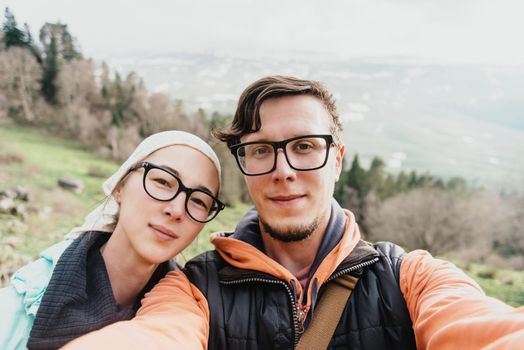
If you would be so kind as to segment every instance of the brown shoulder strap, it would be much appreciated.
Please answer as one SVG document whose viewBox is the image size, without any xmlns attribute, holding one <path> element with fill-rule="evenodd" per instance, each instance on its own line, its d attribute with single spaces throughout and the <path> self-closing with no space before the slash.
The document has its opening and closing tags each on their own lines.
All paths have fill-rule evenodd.
<svg viewBox="0 0 524 350">
<path fill-rule="evenodd" d="M 358 282 L 358 278 L 350 275 L 344 275 L 337 278 L 327 285 L 323 296 L 316 308 L 309 326 L 302 336 L 297 346 L 296 350 L 323 350 L 327 349 L 329 343 L 340 320 L 342 313 L 353 290 Z"/>
</svg>

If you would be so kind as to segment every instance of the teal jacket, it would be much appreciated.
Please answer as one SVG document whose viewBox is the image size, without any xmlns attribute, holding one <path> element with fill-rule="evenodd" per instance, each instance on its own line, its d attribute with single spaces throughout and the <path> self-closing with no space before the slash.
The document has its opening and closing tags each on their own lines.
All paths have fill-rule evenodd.
<svg viewBox="0 0 524 350">
<path fill-rule="evenodd" d="M 58 260 L 64 251 L 71 243 L 74 239 L 66 239 L 41 252 L 39 259 L 19 269 L 11 278 L 11 283 L 8 287 L 0 289 L 0 349 L 10 350 L 13 349 L 25 349 L 34 320 L 44 294 Z"/>
</svg>

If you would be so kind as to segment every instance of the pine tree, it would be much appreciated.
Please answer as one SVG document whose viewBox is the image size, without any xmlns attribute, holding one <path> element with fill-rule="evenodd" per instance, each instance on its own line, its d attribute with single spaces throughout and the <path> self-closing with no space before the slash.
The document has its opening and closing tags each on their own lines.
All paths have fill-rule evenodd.
<svg viewBox="0 0 524 350">
<path fill-rule="evenodd" d="M 382 187 L 379 189 L 378 194 L 380 200 L 383 200 L 389 197 L 394 196 L 397 192 L 397 188 L 395 179 L 394 175 L 388 174 L 384 182 Z"/>
<path fill-rule="evenodd" d="M 28 33 L 25 32 L 19 28 L 18 28 L 16 20 L 13 14 L 6 6 L 5 13 L 5 21 L 2 27 L 3 33 L 4 33 L 3 40 L 6 47 L 7 48 L 14 46 L 17 46 L 30 48 L 30 42 L 27 41 L 31 38 L 27 38 Z"/>
<path fill-rule="evenodd" d="M 67 29 L 67 26 L 64 25 L 61 39 L 62 53 L 63 59 L 66 61 L 71 61 L 75 59 L 79 59 L 83 57 L 82 56 L 76 49 L 74 44 L 74 40 L 72 36 Z"/>
<path fill-rule="evenodd" d="M 366 178 L 366 172 L 360 165 L 359 161 L 358 154 L 355 154 L 351 167 L 347 175 L 346 181 L 346 185 L 358 191 L 359 198 L 364 198 L 367 193 L 369 189 L 368 182 Z"/>
<path fill-rule="evenodd" d="M 467 183 L 463 178 L 459 177 L 453 177 L 448 180 L 448 181 L 445 186 L 446 189 L 452 190 L 465 192 L 467 188 Z"/>
<path fill-rule="evenodd" d="M 370 166 L 370 168 L 366 175 L 367 181 L 369 186 L 368 191 L 372 189 L 376 191 L 380 191 L 384 185 L 385 171 L 385 165 L 384 161 L 377 157 L 374 157 Z"/>
<path fill-rule="evenodd" d="M 42 57 L 40 51 L 33 41 L 33 38 L 29 27 L 27 23 L 24 23 L 24 28 L 26 37 L 26 41 L 31 52 L 36 59 L 39 64 L 42 65 L 43 61 L 42 62 Z"/>
<path fill-rule="evenodd" d="M 408 189 L 412 189 L 420 187 L 419 185 L 420 183 L 420 179 L 417 174 L 416 171 L 412 170 L 409 175 L 409 178 L 407 183 L 408 185 Z"/>
<path fill-rule="evenodd" d="M 56 84 L 56 77 L 58 76 L 59 68 L 59 62 L 57 45 L 55 37 L 51 37 L 50 43 L 46 50 L 45 54 L 45 58 L 43 68 L 42 88 L 42 92 L 46 100 L 50 103 L 55 104 L 56 102 L 57 89 Z"/>
<path fill-rule="evenodd" d="M 122 80 L 118 71 L 115 76 L 114 87 L 113 91 L 114 95 L 113 97 L 115 102 L 112 107 L 112 124 L 117 127 L 121 127 L 123 118 L 122 114 L 124 107 L 123 89 L 122 84 Z"/>
<path fill-rule="evenodd" d="M 410 188 L 410 179 L 407 174 L 403 171 L 401 171 L 397 176 L 395 187 L 395 192 L 398 193 L 405 192 L 409 190 Z M 416 173 L 412 172 L 410 176 L 414 175 L 416 178 Z"/>
<path fill-rule="evenodd" d="M 344 187 L 346 186 L 347 172 L 345 169 L 346 165 L 346 158 L 344 155 L 342 162 L 342 168 L 341 173 L 337 182 L 335 186 L 334 194 L 334 198 L 338 201 L 338 203 L 345 207 L 344 192 Z"/>
</svg>

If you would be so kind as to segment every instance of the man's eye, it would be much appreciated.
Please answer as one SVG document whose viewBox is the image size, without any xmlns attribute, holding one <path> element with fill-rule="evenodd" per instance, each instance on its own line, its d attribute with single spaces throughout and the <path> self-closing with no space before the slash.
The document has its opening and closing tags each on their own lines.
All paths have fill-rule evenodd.
<svg viewBox="0 0 524 350">
<path fill-rule="evenodd" d="M 312 148 L 314 147 L 310 144 L 306 143 L 301 143 L 296 146 L 300 149 L 307 149 Z"/>
<path fill-rule="evenodd" d="M 315 149 L 314 145 L 308 142 L 301 142 L 296 144 L 295 143 L 294 150 L 297 152 L 305 153 L 307 152 Z"/>
<path fill-rule="evenodd" d="M 265 146 L 257 146 L 259 147 L 255 147 L 250 151 L 251 155 L 256 157 L 259 156 L 263 156 L 271 153 L 271 147 Z"/>
</svg>

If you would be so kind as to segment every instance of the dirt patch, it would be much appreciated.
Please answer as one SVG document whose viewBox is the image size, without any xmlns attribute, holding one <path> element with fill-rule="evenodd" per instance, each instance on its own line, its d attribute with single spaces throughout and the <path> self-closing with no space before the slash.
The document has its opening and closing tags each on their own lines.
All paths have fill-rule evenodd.
<svg viewBox="0 0 524 350">
<path fill-rule="evenodd" d="M 21 155 L 16 153 L 6 152 L 8 153 L 0 153 L 0 164 L 7 164 L 5 165 L 12 164 L 21 164 L 25 162 L 25 158 Z"/>
</svg>

